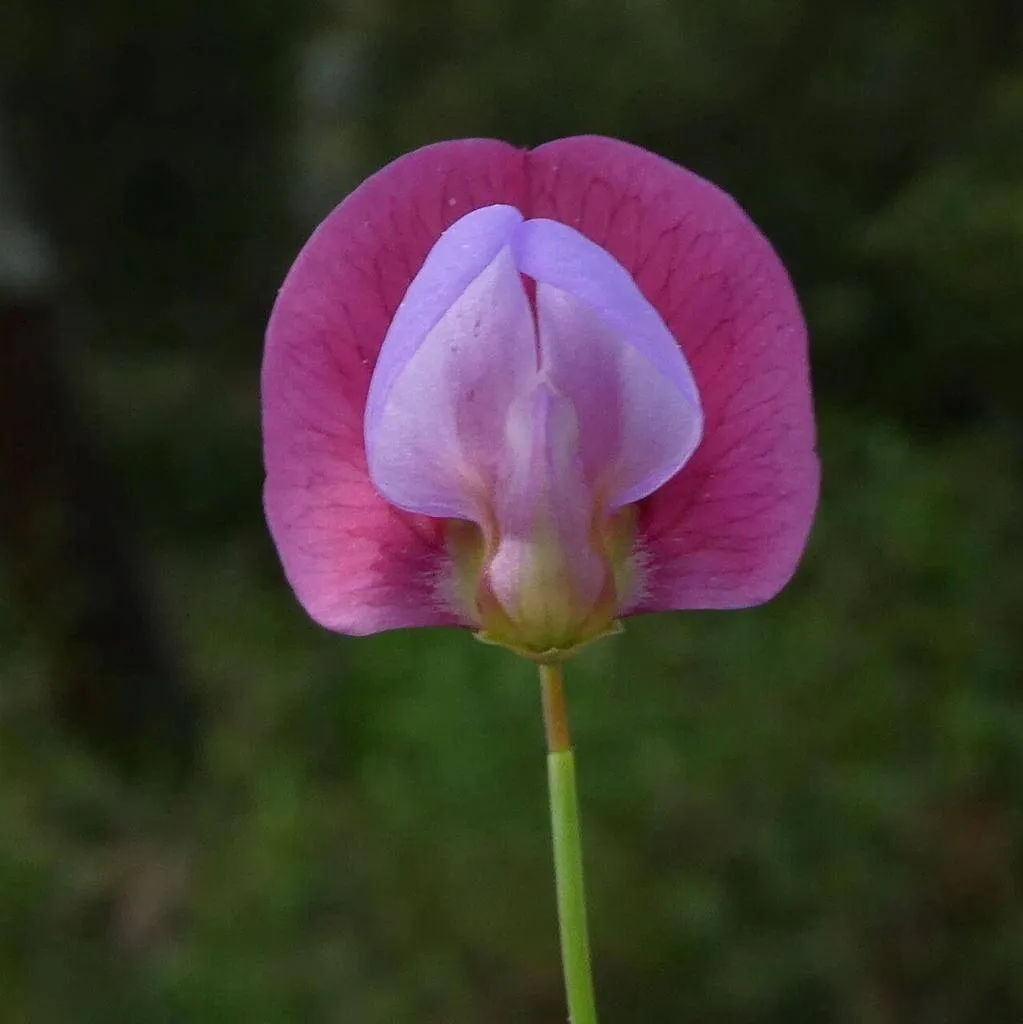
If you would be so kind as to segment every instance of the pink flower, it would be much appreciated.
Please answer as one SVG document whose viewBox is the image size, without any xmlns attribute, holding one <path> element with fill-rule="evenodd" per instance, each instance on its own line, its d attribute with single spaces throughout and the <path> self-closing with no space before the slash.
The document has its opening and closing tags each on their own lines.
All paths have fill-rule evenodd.
<svg viewBox="0 0 1023 1024">
<path fill-rule="evenodd" d="M 740 608 L 768 600 L 790 579 L 804 547 L 817 501 L 819 482 L 804 325 L 789 277 L 767 242 L 731 198 L 695 175 L 631 145 L 601 137 L 563 139 L 526 152 L 488 139 L 440 143 L 404 156 L 370 178 L 329 215 L 306 244 L 284 282 L 268 326 L 262 383 L 267 519 L 290 583 L 309 614 L 327 628 L 358 635 L 407 626 L 462 625 L 536 658 L 555 657 L 609 630 L 620 616 L 661 610 Z"/>
</svg>

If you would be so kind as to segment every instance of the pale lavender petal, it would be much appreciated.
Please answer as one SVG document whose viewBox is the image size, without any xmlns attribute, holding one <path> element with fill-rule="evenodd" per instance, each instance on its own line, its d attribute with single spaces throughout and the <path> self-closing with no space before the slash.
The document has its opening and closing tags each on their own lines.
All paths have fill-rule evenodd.
<svg viewBox="0 0 1023 1024">
<path fill-rule="evenodd" d="M 397 308 L 379 353 L 366 400 L 365 429 L 367 438 L 374 430 L 395 379 L 429 333 L 469 286 L 495 258 L 500 250 L 505 247 L 523 218 L 515 207 L 497 204 L 477 209 L 462 217 L 442 233 L 428 254 Z"/>
<path fill-rule="evenodd" d="M 506 443 L 495 502 L 499 542 L 487 574 L 492 590 L 504 608 L 540 649 L 572 642 L 572 630 L 598 600 L 605 578 L 605 565 L 591 543 L 593 499 L 578 456 L 579 427 L 572 403 L 541 378 L 531 391 L 514 401 L 507 420 Z"/>
<path fill-rule="evenodd" d="M 630 274 L 604 249 L 571 227 L 553 220 L 538 218 L 524 222 L 514 233 L 514 250 L 519 267 L 524 274 L 574 295 L 591 307 L 596 314 L 617 330 L 620 336 L 639 351 L 694 404 L 699 405 L 699 395 L 691 370 L 660 315 L 639 290 Z"/>
<path fill-rule="evenodd" d="M 371 388 L 366 423 L 366 449 L 370 477 L 380 493 L 397 507 L 431 516 L 483 521 L 505 439 L 506 418 L 511 401 L 530 387 L 537 370 L 535 328 L 528 300 L 509 248 L 499 246 L 495 254 L 486 248 L 515 220 L 505 215 L 509 208 L 491 208 L 491 219 L 470 214 L 443 237 L 414 283 L 385 340 Z M 453 301 L 444 276 L 447 266 L 462 288 Z M 483 235 L 458 229 L 469 220 L 483 224 Z M 484 254 L 490 258 L 465 285 L 461 282 Z M 438 295 L 449 304 L 436 318 Z"/>
<path fill-rule="evenodd" d="M 581 439 L 580 453 L 587 475 L 609 511 L 641 499 L 676 474 L 700 443 L 702 416 L 697 388 L 681 350 L 657 313 L 640 292 L 626 271 L 605 251 L 569 227 L 546 219 L 525 222 L 515 234 L 514 246 L 520 270 L 537 280 L 537 303 L 542 367 L 554 386 L 572 402 L 578 416 Z"/>
</svg>

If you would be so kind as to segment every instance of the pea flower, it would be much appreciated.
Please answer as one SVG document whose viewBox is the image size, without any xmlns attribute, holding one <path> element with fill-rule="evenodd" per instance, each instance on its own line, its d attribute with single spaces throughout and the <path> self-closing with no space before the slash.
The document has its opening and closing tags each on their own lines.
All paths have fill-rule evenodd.
<svg viewBox="0 0 1023 1024">
<path fill-rule="evenodd" d="M 363 183 L 317 228 L 286 277 L 269 321 L 262 375 L 266 513 L 287 577 L 308 614 L 328 629 L 356 635 L 414 626 L 461 626 L 542 662 L 554 661 L 613 628 L 622 616 L 663 610 L 741 608 L 768 600 L 789 580 L 803 550 L 817 501 L 818 475 L 804 323 L 787 274 L 766 240 L 730 197 L 697 176 L 633 145 L 598 137 L 578 137 L 524 151 L 494 140 L 463 140 L 432 145 L 400 158 Z"/>
<path fill-rule="evenodd" d="M 645 151 L 610 139 L 580 136 L 525 151 L 488 139 L 441 143 L 404 156 L 369 179 L 328 216 L 303 249 L 280 290 L 268 327 L 262 378 L 267 518 L 289 580 L 310 615 L 329 629 L 360 635 L 407 626 L 461 625 L 539 662 L 547 748 L 552 834 L 566 1000 L 573 1024 L 597 1024 L 586 921 L 577 793 L 560 661 L 580 646 L 612 630 L 622 616 L 651 611 L 749 606 L 770 599 L 791 577 L 804 546 L 817 501 L 818 477 L 804 325 L 789 279 L 768 243 L 734 202 L 711 184 Z"/>
</svg>

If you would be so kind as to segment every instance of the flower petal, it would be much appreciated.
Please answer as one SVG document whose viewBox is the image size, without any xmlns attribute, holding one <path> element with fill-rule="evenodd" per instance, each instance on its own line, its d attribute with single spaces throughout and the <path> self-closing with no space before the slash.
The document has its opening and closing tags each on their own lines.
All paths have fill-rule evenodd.
<svg viewBox="0 0 1023 1024">
<path fill-rule="evenodd" d="M 505 248 L 523 218 L 516 208 L 505 205 L 492 205 L 469 213 L 446 230 L 434 244 L 399 304 L 380 349 L 367 398 L 365 418 L 367 439 L 375 433 L 391 388 L 395 380 L 440 320 L 447 314 L 470 285 L 494 260 L 501 249 Z"/>
<path fill-rule="evenodd" d="M 639 529 L 646 549 L 646 594 L 629 611 L 695 607 L 737 607 L 767 599 L 789 578 L 802 551 L 817 499 L 818 479 L 803 323 L 788 278 L 770 247 L 733 201 L 710 184 L 656 156 L 623 143 L 591 137 L 561 140 L 525 154 L 502 143 L 480 140 L 444 143 L 404 156 L 369 179 L 332 213 L 307 243 L 283 285 L 268 328 L 263 377 L 267 517 L 288 578 L 310 614 L 327 627 L 358 634 L 396 627 L 467 622 L 438 599 L 437 578 L 446 561 L 441 521 L 399 511 L 381 497 L 368 479 L 363 428 L 369 379 L 396 308 L 441 232 L 474 209 L 500 203 L 574 227 L 622 265 L 677 339 L 695 378 L 704 415 L 704 439 L 684 467 L 639 506 Z M 621 439 L 586 406 L 570 373 L 560 375 L 580 418 L 603 428 L 583 429 L 579 455 L 592 476 L 601 450 Z M 536 289 L 550 336 L 559 324 L 593 309 L 576 292 L 560 289 L 578 308 L 557 311 L 551 282 Z"/>
<path fill-rule="evenodd" d="M 805 327 L 789 277 L 767 241 L 733 200 L 703 179 L 642 149 L 610 139 L 580 136 L 543 145 L 527 156 L 531 198 L 524 210 L 529 217 L 549 217 L 576 229 L 609 253 L 626 269 L 681 346 L 697 384 L 704 417 L 703 441 L 680 472 L 640 504 L 640 533 L 646 548 L 646 594 L 631 611 L 742 607 L 769 599 L 790 579 L 804 547 L 817 502 L 819 477 L 809 379 Z"/>
<path fill-rule="evenodd" d="M 515 236 L 520 270 L 537 280 L 537 304 L 543 365 L 553 383 L 575 406 L 583 445 L 581 456 L 590 479 L 601 493 L 607 512 L 637 501 L 670 479 L 689 459 L 700 440 L 702 417 L 695 383 L 682 352 L 658 314 L 613 257 L 573 229 L 542 218 L 524 223 Z"/>
<path fill-rule="evenodd" d="M 522 219 L 518 211 L 506 206 L 491 206 L 466 216 L 441 237 L 410 287 L 386 337 L 369 391 L 365 435 L 370 475 L 381 494 L 401 508 L 431 516 L 486 521 L 498 462 L 506 446 L 506 422 L 511 402 L 530 388 L 537 374 L 535 327 L 529 303 L 508 243 Z"/>
<path fill-rule="evenodd" d="M 571 402 L 542 379 L 512 404 L 494 512 L 499 531 L 497 547 L 487 572 L 493 593 L 535 651 L 571 646 L 579 639 L 573 634 L 599 598 L 607 576 L 604 562 L 592 544 L 592 491 L 583 476 L 578 453 L 579 425 Z"/>
<path fill-rule="evenodd" d="M 284 281 L 268 325 L 261 384 L 266 478 L 264 500 L 268 523 L 289 581 L 309 614 L 325 627 L 357 635 L 398 627 L 466 623 L 437 599 L 437 577 L 447 559 L 441 522 L 401 512 L 384 500 L 370 482 L 366 465 L 363 430 L 367 390 L 380 347 L 399 302 L 443 230 L 474 209 L 496 203 L 522 205 L 523 152 L 498 141 L 470 140 L 437 144 L 403 156 L 368 179 L 328 216 L 308 241 Z"/>
</svg>

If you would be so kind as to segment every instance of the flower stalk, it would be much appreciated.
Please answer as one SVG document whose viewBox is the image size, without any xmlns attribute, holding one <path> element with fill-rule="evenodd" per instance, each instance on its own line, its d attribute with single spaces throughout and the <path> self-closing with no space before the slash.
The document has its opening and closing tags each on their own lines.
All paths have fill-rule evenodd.
<svg viewBox="0 0 1023 1024">
<path fill-rule="evenodd" d="M 540 672 L 545 730 L 548 750 L 547 763 L 561 952 L 570 1024 L 596 1024 L 597 1018 L 591 973 L 578 802 L 573 751 L 571 745 L 563 687 L 563 670 L 559 663 L 540 665 Z"/>
</svg>

